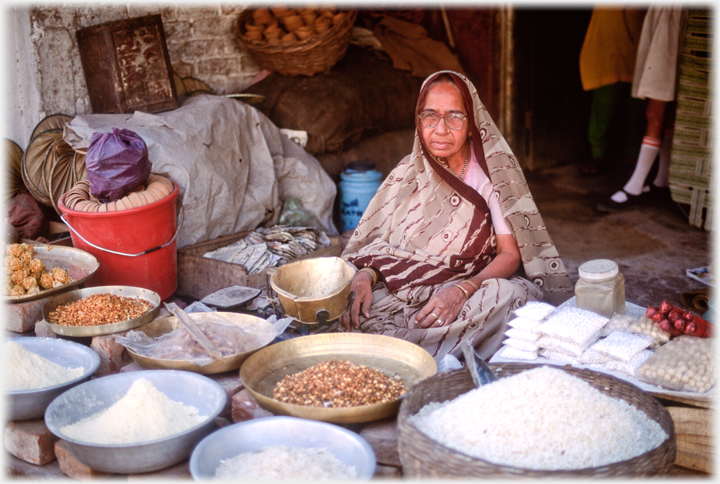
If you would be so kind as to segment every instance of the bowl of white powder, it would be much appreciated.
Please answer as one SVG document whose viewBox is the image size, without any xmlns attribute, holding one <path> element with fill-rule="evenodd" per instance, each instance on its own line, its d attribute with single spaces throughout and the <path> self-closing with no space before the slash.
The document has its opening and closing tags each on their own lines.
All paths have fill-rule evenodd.
<svg viewBox="0 0 720 484">
<path fill-rule="evenodd" d="M 188 458 L 197 443 L 217 428 L 214 420 L 224 408 L 227 401 L 227 394 L 220 384 L 209 378 L 192 372 L 173 370 L 145 370 L 135 372 L 121 373 L 92 380 L 72 388 L 52 401 L 45 413 L 45 422 L 49 430 L 58 437 L 65 440 L 78 460 L 96 471 L 118 474 L 130 474 L 150 472 L 169 467 Z"/>
<path fill-rule="evenodd" d="M 99 367 L 100 359 L 97 353 L 90 348 L 81 344 L 61 339 L 36 337 L 16 337 L 7 339 L 4 343 L 3 353 L 5 358 L 5 391 L 9 408 L 8 417 L 11 420 L 41 419 L 52 400 L 70 388 L 89 379 Z"/>
<path fill-rule="evenodd" d="M 370 445 L 359 434 L 334 424 L 288 416 L 272 416 L 241 422 L 222 428 L 203 439 L 192 452 L 189 463 L 190 473 L 195 480 L 240 479 L 254 482 L 267 480 L 286 479 L 309 481 L 319 480 L 343 480 L 350 479 L 367 480 L 373 477 L 376 466 L 376 457 Z"/>
<path fill-rule="evenodd" d="M 408 478 L 487 478 L 634 477 L 664 475 L 672 466 L 676 456 L 676 438 L 672 419 L 667 409 L 650 395 L 631 384 L 606 374 L 584 369 L 524 364 L 490 365 L 501 378 L 497 381 L 475 388 L 468 371 L 464 369 L 441 373 L 423 381 L 411 389 L 402 404 L 398 418 L 398 447 L 404 476 Z"/>
</svg>

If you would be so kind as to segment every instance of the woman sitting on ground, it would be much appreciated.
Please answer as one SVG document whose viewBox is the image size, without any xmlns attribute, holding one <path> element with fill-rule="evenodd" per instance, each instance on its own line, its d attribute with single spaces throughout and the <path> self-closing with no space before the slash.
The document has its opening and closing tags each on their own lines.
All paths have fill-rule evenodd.
<svg viewBox="0 0 720 484">
<path fill-rule="evenodd" d="M 572 295 L 573 289 L 564 267 L 540 217 L 517 161 L 482 104 L 472 83 L 464 76 L 449 70 L 431 75 L 423 84 L 416 109 L 416 135 L 412 152 L 390 173 L 370 203 L 341 256 L 360 269 L 353 280 L 354 303 L 339 321 L 344 330 L 387 335 L 404 339 L 422 346 L 439 362 L 448 353 L 456 357 L 462 355 L 461 342 L 467 339 L 486 360 L 500 347 L 511 311 L 530 301 L 544 300 L 557 305 Z"/>
</svg>

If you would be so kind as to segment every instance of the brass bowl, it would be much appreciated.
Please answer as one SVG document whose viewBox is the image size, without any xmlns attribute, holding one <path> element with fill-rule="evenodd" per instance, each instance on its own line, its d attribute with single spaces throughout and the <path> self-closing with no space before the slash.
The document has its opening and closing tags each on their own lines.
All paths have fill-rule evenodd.
<svg viewBox="0 0 720 484">
<path fill-rule="evenodd" d="M 395 415 L 398 411 L 402 397 L 391 402 L 352 407 L 327 408 L 305 406 L 285 403 L 272 399 L 272 393 L 276 383 L 288 375 L 302 371 L 321 362 L 333 359 L 347 361 L 379 370 L 389 376 L 399 375 L 405 387 L 409 388 L 437 372 L 437 364 L 430 354 L 419 346 L 398 338 L 380 335 L 355 333 L 327 333 L 299 337 L 272 345 L 253 354 L 241 366 L 240 375 L 244 385 L 262 407 L 272 413 L 335 423 L 356 423 L 367 422 Z"/>
<path fill-rule="evenodd" d="M 159 311 L 162 300 L 158 294 L 150 290 L 138 287 L 128 286 L 117 286 L 99 286 L 73 290 L 50 299 L 43 307 L 43 317 L 49 329 L 58 335 L 74 337 L 88 337 L 118 333 L 130 330 L 148 323 L 154 319 Z M 49 314 L 60 306 L 75 302 L 94 294 L 110 294 L 118 296 L 143 299 L 151 303 L 152 308 L 140 316 L 127 320 L 114 323 L 94 326 L 72 326 L 55 324 L 48 321 Z"/>
<path fill-rule="evenodd" d="M 317 257 L 295 261 L 279 267 L 273 274 L 270 281 L 272 289 L 276 292 L 285 313 L 303 323 L 308 324 L 314 324 L 322 320 L 330 321 L 338 318 L 344 312 L 350 291 L 350 285 L 357 271 L 355 266 L 339 257 Z"/>
<path fill-rule="evenodd" d="M 136 363 L 144 368 L 159 369 L 170 369 L 190 371 L 202 374 L 213 374 L 238 369 L 248 357 L 274 340 L 276 336 L 276 329 L 272 324 L 261 318 L 246 314 L 227 312 L 203 312 L 187 314 L 197 323 L 208 322 L 234 326 L 240 326 L 252 331 L 253 335 L 252 349 L 236 354 L 227 356 L 204 365 L 200 365 L 189 360 L 158 358 L 139 354 L 129 348 L 125 348 Z M 182 325 L 174 315 L 156 320 L 137 329 L 152 338 L 156 338 L 175 329 Z"/>
</svg>

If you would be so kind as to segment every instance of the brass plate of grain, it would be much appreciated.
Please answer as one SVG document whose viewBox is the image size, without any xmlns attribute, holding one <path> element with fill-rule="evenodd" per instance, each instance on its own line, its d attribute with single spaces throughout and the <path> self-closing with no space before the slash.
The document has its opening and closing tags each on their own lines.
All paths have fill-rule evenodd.
<svg viewBox="0 0 720 484">
<path fill-rule="evenodd" d="M 119 333 L 133 329 L 148 323 L 154 319 L 159 311 L 159 306 L 162 300 L 158 294 L 147 289 L 129 286 L 98 286 L 94 287 L 74 290 L 55 297 L 46 303 L 43 309 L 43 317 L 49 328 L 55 333 L 59 335 L 74 337 L 89 337 Z M 115 323 L 93 326 L 70 326 L 54 324 L 48 321 L 48 315 L 59 306 L 75 302 L 94 294 L 110 294 L 119 296 L 143 299 L 151 303 L 152 309 L 139 317 Z"/>
<path fill-rule="evenodd" d="M 91 277 L 99 269 L 99 264 L 95 256 L 80 249 L 65 246 L 47 245 L 33 245 L 34 257 L 42 261 L 48 271 L 55 267 L 65 269 L 72 281 L 58 287 L 40 290 L 38 293 L 19 296 L 3 295 L 3 301 L 10 304 L 21 303 L 48 297 L 66 292 L 81 285 Z"/>
<path fill-rule="evenodd" d="M 296 373 L 329 359 L 342 360 L 380 370 L 388 376 L 399 375 L 406 389 L 437 373 L 437 365 L 431 355 L 419 346 L 401 339 L 380 335 L 353 333 L 329 333 L 299 337 L 272 345 L 259 351 L 248 358 L 241 367 L 240 376 L 245 386 L 261 406 L 272 413 L 335 423 L 356 423 L 367 422 L 395 415 L 399 408 L 402 397 L 392 402 L 350 407 L 329 408 L 305 406 L 285 403 L 272 399 L 272 392 L 277 382 L 287 375 Z"/>
<path fill-rule="evenodd" d="M 207 322 L 241 327 L 251 333 L 247 351 L 227 356 L 202 366 L 186 359 L 177 359 L 157 358 L 139 354 L 129 348 L 126 349 L 135 362 L 144 368 L 186 370 L 202 374 L 213 374 L 238 369 L 246 359 L 254 353 L 274 340 L 276 336 L 275 326 L 263 319 L 252 315 L 229 312 L 201 312 L 188 314 L 196 323 Z M 182 325 L 174 315 L 156 320 L 137 329 L 153 339 L 176 329 Z"/>
</svg>

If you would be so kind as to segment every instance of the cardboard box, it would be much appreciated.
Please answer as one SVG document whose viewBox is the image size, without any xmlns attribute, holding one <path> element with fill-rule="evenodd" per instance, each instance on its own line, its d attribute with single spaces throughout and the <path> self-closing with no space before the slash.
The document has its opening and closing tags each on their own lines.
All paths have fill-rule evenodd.
<svg viewBox="0 0 720 484">
<path fill-rule="evenodd" d="M 247 274 L 247 270 L 243 265 L 231 263 L 203 257 L 203 254 L 231 244 L 246 237 L 251 231 L 244 231 L 236 234 L 224 236 L 208 241 L 185 247 L 178 250 L 177 264 L 178 283 L 176 294 L 198 300 L 205 296 L 225 287 L 233 285 L 238 285 L 259 288 L 265 288 L 268 284 L 266 271 L 254 274 Z M 330 246 L 320 248 L 312 253 L 294 260 L 316 257 L 340 256 L 342 249 L 341 236 L 329 236 L 331 242 Z"/>
</svg>

